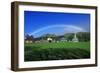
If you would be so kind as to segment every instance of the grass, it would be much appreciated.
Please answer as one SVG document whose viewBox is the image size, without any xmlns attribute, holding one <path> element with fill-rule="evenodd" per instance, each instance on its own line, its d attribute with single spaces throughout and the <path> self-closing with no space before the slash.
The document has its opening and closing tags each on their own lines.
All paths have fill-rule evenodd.
<svg viewBox="0 0 100 73">
<path fill-rule="evenodd" d="M 90 43 L 88 42 L 75 42 L 77 43 L 73 42 L 59 42 L 57 43 L 54 42 L 50 43 L 37 43 L 29 44 L 25 44 L 25 52 L 24 57 L 25 55 L 25 61 L 34 61 L 49 60 L 56 60 L 71 59 L 80 59 L 89 58 L 90 56 Z"/>
<path fill-rule="evenodd" d="M 61 47 L 66 48 L 80 48 L 88 50 L 90 47 L 89 43 L 90 44 L 89 42 L 59 42 L 57 43 L 53 42 L 51 43 L 37 43 L 29 44 L 25 44 L 25 48 L 26 46 L 35 47 L 41 47 L 41 49 L 55 48 L 63 48 Z"/>
</svg>

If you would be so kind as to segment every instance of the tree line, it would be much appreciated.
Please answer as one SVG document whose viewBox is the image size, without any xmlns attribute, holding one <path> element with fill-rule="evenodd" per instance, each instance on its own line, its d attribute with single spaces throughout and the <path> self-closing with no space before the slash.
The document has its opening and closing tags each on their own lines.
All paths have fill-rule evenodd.
<svg viewBox="0 0 100 73">
<path fill-rule="evenodd" d="M 45 34 L 39 37 L 35 38 L 34 35 L 27 35 L 29 34 L 25 35 L 25 39 L 30 40 L 36 41 L 37 40 L 46 40 L 47 38 L 51 38 L 55 40 L 60 40 L 61 38 L 65 38 L 66 40 L 71 41 L 74 37 L 74 33 L 65 33 L 67 34 L 61 35 L 49 34 Z M 79 42 L 85 42 L 90 41 L 90 32 L 80 32 L 76 33 L 76 35 L 77 39 L 78 37 Z"/>
</svg>

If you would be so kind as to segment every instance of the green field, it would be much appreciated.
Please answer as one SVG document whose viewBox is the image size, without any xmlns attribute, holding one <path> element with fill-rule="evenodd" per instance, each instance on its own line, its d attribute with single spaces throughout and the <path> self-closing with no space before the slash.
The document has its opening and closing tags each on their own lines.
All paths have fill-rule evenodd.
<svg viewBox="0 0 100 73">
<path fill-rule="evenodd" d="M 56 60 L 71 59 L 79 59 L 90 58 L 90 43 L 88 42 L 57 42 L 59 43 L 55 42 L 51 42 L 53 43 L 39 43 L 25 44 L 25 48 L 24 52 L 25 50 L 24 57 L 25 57 L 24 60 L 27 61 L 34 61 L 49 60 Z"/>
</svg>

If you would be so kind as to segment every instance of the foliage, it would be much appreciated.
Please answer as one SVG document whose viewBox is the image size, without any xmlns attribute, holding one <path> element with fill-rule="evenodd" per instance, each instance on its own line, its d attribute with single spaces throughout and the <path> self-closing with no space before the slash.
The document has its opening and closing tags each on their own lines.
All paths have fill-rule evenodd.
<svg viewBox="0 0 100 73">
<path fill-rule="evenodd" d="M 57 36 L 54 34 L 45 34 L 42 36 L 40 36 L 44 39 L 51 38 L 55 39 Z"/>
<path fill-rule="evenodd" d="M 35 41 L 36 39 L 40 41 L 41 40 L 47 40 L 47 38 L 52 38 L 54 40 L 58 41 L 62 38 L 64 38 L 68 41 L 72 41 L 72 40 L 74 37 L 74 33 L 66 33 L 62 35 L 49 34 L 45 34 L 37 38 L 34 38 Z M 76 35 L 79 41 L 81 42 L 85 42 L 90 41 L 90 33 L 88 32 L 79 32 L 77 33 L 76 34 Z M 28 37 L 31 38 L 33 37 Z"/>
<path fill-rule="evenodd" d="M 68 33 L 64 34 L 64 37 L 69 41 L 71 41 L 73 39 L 74 35 L 74 33 Z"/>
<path fill-rule="evenodd" d="M 27 35 L 29 34 L 25 35 L 25 39 L 30 40 L 34 40 L 34 36 L 32 35 Z"/>
<path fill-rule="evenodd" d="M 84 41 L 90 41 L 90 33 L 88 32 L 80 32 L 76 34 L 78 35 L 77 36 L 79 40 L 79 41 L 83 42 Z"/>
</svg>

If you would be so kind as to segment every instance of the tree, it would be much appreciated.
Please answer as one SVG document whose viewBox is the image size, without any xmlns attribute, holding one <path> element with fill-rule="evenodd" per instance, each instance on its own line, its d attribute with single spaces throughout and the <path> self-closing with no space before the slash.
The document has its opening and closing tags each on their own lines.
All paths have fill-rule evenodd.
<svg viewBox="0 0 100 73">
<path fill-rule="evenodd" d="M 63 35 L 65 36 L 64 37 L 69 41 L 73 39 L 74 35 L 74 33 L 67 33 Z"/>
<path fill-rule="evenodd" d="M 77 36 L 79 40 L 79 41 L 83 42 L 88 41 L 90 41 L 90 33 L 88 32 L 80 32 L 76 34 L 78 35 Z"/>
<path fill-rule="evenodd" d="M 28 40 L 32 40 L 33 41 L 34 40 L 34 36 L 32 35 L 27 34 L 26 36 L 25 34 L 25 39 Z"/>
<path fill-rule="evenodd" d="M 51 38 L 55 39 L 56 37 L 56 35 L 54 34 L 44 34 L 44 35 L 40 37 L 43 39 Z"/>
</svg>

